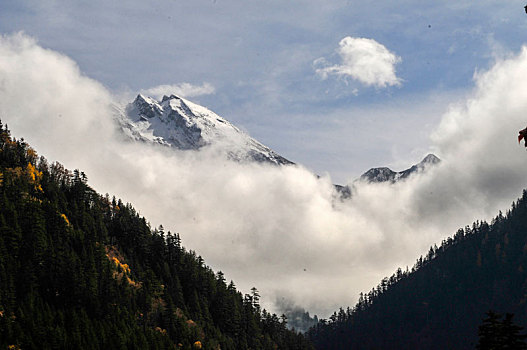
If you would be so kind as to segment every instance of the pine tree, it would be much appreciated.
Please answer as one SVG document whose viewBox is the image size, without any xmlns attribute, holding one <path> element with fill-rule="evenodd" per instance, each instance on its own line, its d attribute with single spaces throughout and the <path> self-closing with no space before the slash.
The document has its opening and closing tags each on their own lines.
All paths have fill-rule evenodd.
<svg viewBox="0 0 527 350">
<path fill-rule="evenodd" d="M 512 323 L 513 315 L 509 313 L 505 315 L 505 319 L 502 320 L 502 315 L 496 313 L 492 311 L 488 311 L 487 316 L 484 320 L 478 331 L 479 339 L 476 349 L 481 350 L 518 350 L 527 349 L 527 344 L 523 341 L 527 336 L 520 333 L 523 328 Z"/>
</svg>

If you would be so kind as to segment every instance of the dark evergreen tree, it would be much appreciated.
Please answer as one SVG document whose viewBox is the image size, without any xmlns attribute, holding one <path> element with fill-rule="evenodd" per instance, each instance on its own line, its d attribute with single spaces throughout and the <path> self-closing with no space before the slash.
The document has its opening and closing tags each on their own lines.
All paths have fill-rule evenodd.
<svg viewBox="0 0 527 350">
<path fill-rule="evenodd" d="M 476 349 L 481 350 L 504 350 L 508 349 L 513 350 L 518 350 L 527 349 L 527 345 L 524 340 L 527 336 L 520 333 L 523 328 L 512 323 L 513 315 L 509 313 L 505 315 L 505 317 L 502 321 L 502 316 L 492 311 L 489 311 L 478 331 L 479 339 Z"/>
</svg>

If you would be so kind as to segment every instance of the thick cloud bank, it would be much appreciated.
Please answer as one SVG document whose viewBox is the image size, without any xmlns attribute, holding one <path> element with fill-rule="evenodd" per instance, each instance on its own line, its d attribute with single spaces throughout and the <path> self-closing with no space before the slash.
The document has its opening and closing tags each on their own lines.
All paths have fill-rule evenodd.
<svg viewBox="0 0 527 350">
<path fill-rule="evenodd" d="M 357 185 L 352 200 L 342 203 L 335 199 L 330 178 L 318 178 L 302 167 L 278 167 L 255 164 L 243 165 L 216 157 L 214 151 L 183 152 L 124 141 L 114 127 L 110 93 L 97 82 L 84 76 L 73 61 L 56 52 L 41 48 L 34 40 L 22 34 L 0 37 L 0 116 L 9 126 L 16 137 L 23 137 L 50 160 L 58 160 L 70 169 L 78 168 L 86 172 L 92 185 L 100 192 L 114 194 L 130 202 L 155 225 L 163 224 L 165 229 L 180 233 L 185 246 L 198 252 L 215 269 L 220 269 L 246 293 L 254 285 L 260 290 L 265 306 L 273 308 L 272 302 L 283 298 L 323 317 L 339 306 L 353 305 L 360 291 L 367 291 L 399 266 L 410 265 L 433 244 L 454 233 L 456 229 L 478 219 L 488 219 L 500 209 L 507 209 L 513 199 L 519 196 L 527 181 L 527 152 L 517 145 L 516 134 L 527 122 L 527 49 L 509 60 L 499 61 L 491 70 L 475 75 L 476 85 L 471 98 L 450 108 L 432 138 L 443 163 L 425 175 L 394 185 Z"/>
</svg>

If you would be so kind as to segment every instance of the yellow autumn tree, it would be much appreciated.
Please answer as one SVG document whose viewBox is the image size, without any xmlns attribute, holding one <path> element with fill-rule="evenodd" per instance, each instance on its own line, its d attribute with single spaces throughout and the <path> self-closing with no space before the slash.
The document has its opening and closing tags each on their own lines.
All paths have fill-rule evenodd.
<svg viewBox="0 0 527 350">
<path fill-rule="evenodd" d="M 70 222 L 69 221 L 69 220 L 65 214 L 61 214 L 61 216 L 67 225 L 67 226 L 71 226 Z"/>
<path fill-rule="evenodd" d="M 40 182 L 42 178 L 42 172 L 37 170 L 33 165 L 33 164 L 29 162 L 26 168 L 26 173 L 28 176 L 30 182 L 34 187 L 34 189 L 41 192 L 43 191 Z"/>
<path fill-rule="evenodd" d="M 117 266 L 121 268 L 124 272 L 124 273 L 129 274 L 131 273 L 131 271 L 128 264 L 125 264 L 121 263 L 117 257 L 113 257 L 112 260 L 115 264 Z"/>
</svg>

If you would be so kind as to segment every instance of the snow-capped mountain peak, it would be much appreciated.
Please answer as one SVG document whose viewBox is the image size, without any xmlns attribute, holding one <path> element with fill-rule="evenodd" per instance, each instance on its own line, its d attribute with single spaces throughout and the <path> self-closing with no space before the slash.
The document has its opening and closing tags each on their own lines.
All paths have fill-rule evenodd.
<svg viewBox="0 0 527 350">
<path fill-rule="evenodd" d="M 249 160 L 268 162 L 276 164 L 290 164 L 292 163 L 251 137 L 225 119 L 208 109 L 176 95 L 164 96 L 161 101 L 139 94 L 132 103 L 119 110 L 118 119 L 122 130 L 130 137 L 137 140 L 161 144 L 183 150 L 197 150 L 207 146 L 216 147 L 226 154 L 229 158 L 240 161 Z"/>
<path fill-rule="evenodd" d="M 428 154 L 422 161 L 416 164 L 405 170 L 398 172 L 396 172 L 386 167 L 372 168 L 360 176 L 360 180 L 368 182 L 394 182 L 405 179 L 414 174 L 424 171 L 431 166 L 438 164 L 441 160 L 436 156 L 432 154 Z"/>
<path fill-rule="evenodd" d="M 160 105 L 152 98 L 143 96 L 144 95 L 139 94 L 134 101 L 133 104 L 137 109 L 138 114 L 142 115 L 146 118 L 152 118 L 158 115 L 162 115 L 162 109 Z"/>
<path fill-rule="evenodd" d="M 428 154 L 419 164 L 423 166 L 425 166 L 431 164 L 436 164 L 440 162 L 441 161 L 438 157 L 433 154 Z"/>
</svg>

